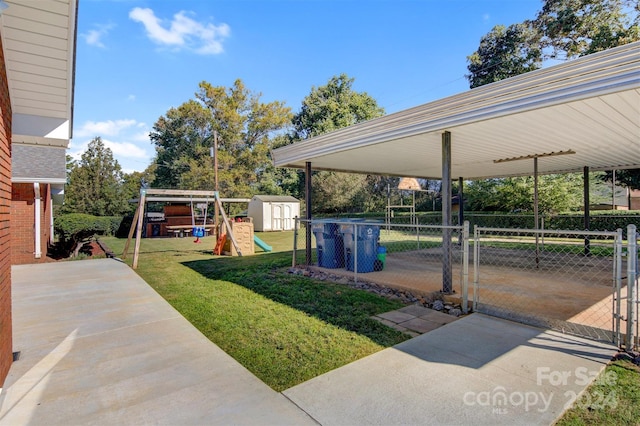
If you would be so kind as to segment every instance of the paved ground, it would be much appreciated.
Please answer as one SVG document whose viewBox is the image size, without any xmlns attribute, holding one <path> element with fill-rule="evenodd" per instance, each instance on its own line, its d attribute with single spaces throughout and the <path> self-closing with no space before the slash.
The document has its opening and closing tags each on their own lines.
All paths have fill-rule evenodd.
<svg viewBox="0 0 640 426">
<path fill-rule="evenodd" d="M 141 279 L 126 264 L 109 259 L 13 267 L 14 350 L 21 351 L 20 360 L 14 363 L 0 398 L 0 425 L 48 424 L 226 424 L 314 424 L 313 420 L 281 394 L 271 389 L 207 339 Z"/>
<path fill-rule="evenodd" d="M 616 351 L 614 347 L 476 314 L 442 325 L 434 330 L 277 394 L 197 331 L 128 267 L 112 259 L 13 267 L 14 349 L 22 352 L 20 360 L 14 363 L 0 395 L 0 424 L 259 424 L 336 424 L 552 424 L 574 395 L 580 394 Z"/>
</svg>

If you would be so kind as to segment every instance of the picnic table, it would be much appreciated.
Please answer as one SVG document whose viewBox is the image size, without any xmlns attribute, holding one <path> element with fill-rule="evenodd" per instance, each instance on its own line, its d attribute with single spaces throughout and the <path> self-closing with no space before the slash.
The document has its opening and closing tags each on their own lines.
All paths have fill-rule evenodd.
<svg viewBox="0 0 640 426">
<path fill-rule="evenodd" d="M 166 228 L 168 232 L 172 232 L 175 237 L 182 237 L 190 235 L 194 226 L 192 225 L 167 225 Z M 205 235 L 208 235 L 215 226 L 213 225 L 207 225 L 203 227 L 205 230 Z M 195 225 L 195 227 L 202 228 L 203 226 Z"/>
</svg>

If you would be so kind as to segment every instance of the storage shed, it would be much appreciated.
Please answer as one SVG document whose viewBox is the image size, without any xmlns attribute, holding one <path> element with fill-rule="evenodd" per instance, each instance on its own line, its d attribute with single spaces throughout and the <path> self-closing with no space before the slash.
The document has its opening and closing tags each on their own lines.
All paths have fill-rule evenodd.
<svg viewBox="0 0 640 426">
<path fill-rule="evenodd" d="M 292 196 L 254 195 L 248 205 L 248 211 L 247 215 L 253 219 L 254 229 L 259 232 L 266 231 L 278 231 L 293 230 L 295 226 L 294 218 L 300 216 L 300 201 Z"/>
</svg>

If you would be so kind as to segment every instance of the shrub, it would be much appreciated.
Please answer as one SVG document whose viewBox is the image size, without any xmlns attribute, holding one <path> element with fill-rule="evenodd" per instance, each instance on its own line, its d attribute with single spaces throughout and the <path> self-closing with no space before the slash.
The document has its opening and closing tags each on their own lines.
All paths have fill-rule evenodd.
<svg viewBox="0 0 640 426">
<path fill-rule="evenodd" d="M 81 247 L 92 238 L 96 235 L 114 235 L 119 226 L 122 219 L 121 217 L 113 217 L 107 216 L 101 217 L 77 213 L 59 215 L 54 221 L 54 231 L 58 238 L 57 252 L 64 257 L 68 257 L 73 254 L 77 255 Z"/>
</svg>

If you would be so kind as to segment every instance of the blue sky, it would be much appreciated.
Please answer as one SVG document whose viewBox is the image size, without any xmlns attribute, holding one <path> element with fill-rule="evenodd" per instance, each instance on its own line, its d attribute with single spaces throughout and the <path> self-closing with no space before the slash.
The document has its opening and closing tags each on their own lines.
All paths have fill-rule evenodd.
<svg viewBox="0 0 640 426">
<path fill-rule="evenodd" d="M 202 80 L 228 88 L 239 77 L 251 91 L 262 93 L 262 102 L 283 101 L 296 113 L 313 86 L 322 86 L 333 76 L 345 73 L 355 79 L 354 90 L 369 93 L 388 114 L 468 90 L 466 57 L 477 49 L 481 37 L 498 24 L 508 25 L 534 17 L 542 4 L 540 0 L 182 0 L 81 0 L 79 5 L 74 120 L 74 135 L 69 153 L 78 158 L 92 138 L 100 136 L 113 153 L 125 172 L 144 170 L 152 161 L 155 151 L 147 136 L 154 123 L 172 107 L 176 107 L 192 98 Z"/>
</svg>

